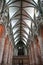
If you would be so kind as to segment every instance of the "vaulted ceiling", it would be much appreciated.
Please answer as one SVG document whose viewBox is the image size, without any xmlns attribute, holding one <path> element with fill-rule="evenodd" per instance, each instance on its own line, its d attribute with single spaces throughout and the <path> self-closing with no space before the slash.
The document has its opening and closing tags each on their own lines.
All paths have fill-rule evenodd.
<svg viewBox="0 0 43 65">
<path fill-rule="evenodd" d="M 20 40 L 24 42 L 24 44 L 26 44 L 28 40 L 32 40 L 32 38 L 31 34 L 36 32 L 37 31 L 33 31 L 33 27 L 37 24 L 36 23 L 35 19 L 39 16 L 39 12 L 42 13 L 41 6 L 42 8 L 42 5 L 39 4 L 41 3 L 43 2 L 42 0 L 11 0 L 6 0 L 6 4 L 7 4 L 9 11 L 9 19 L 10 21 L 12 34 L 14 43 L 17 44 L 17 42 L 21 41 Z M 41 11 L 37 12 L 37 9 Z M 39 1 L 39 3 L 38 5 L 38 1 Z M 1 0 L 4 1 L 5 1 L 5 0 Z M 40 6 L 40 7 L 39 8 L 39 6 Z M 42 1 L 42 2 L 41 2 L 41 1 Z"/>
<path fill-rule="evenodd" d="M 10 12 L 11 22 L 12 28 L 14 39 L 15 45 L 18 41 L 22 40 L 26 45 L 29 34 L 29 30 L 31 33 L 31 19 L 29 18 L 32 18 L 33 20 L 34 16 L 34 8 L 30 7 L 31 8 L 27 7 L 31 5 L 28 3 L 28 0 L 27 1 L 27 3 L 25 0 L 16 0 L 18 1 L 15 0 L 14 4 L 11 4 L 10 6 L 10 8 L 11 14 Z M 11 7 L 11 6 L 15 6 L 13 7 Z M 10 3 L 9 2 L 9 4 L 10 4 Z"/>
</svg>

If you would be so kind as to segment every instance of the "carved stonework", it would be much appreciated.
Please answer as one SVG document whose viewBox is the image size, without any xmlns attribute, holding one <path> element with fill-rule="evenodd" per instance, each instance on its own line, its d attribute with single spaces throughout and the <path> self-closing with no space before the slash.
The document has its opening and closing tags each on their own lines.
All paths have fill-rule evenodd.
<svg viewBox="0 0 43 65">
<path fill-rule="evenodd" d="M 4 1 L 2 0 L 0 0 L 0 14 L 2 11 L 2 9 Z"/>
</svg>

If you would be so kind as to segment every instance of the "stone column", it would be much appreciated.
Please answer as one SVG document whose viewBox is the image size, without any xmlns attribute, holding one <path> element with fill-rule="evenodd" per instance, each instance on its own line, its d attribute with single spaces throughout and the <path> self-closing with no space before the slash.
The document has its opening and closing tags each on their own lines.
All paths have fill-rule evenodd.
<svg viewBox="0 0 43 65">
<path fill-rule="evenodd" d="M 32 48 L 30 44 L 30 65 L 32 65 Z"/>
<path fill-rule="evenodd" d="M 5 26 L 2 24 L 0 24 L 0 65 L 2 62 L 3 56 L 4 48 L 5 36 Z"/>
<path fill-rule="evenodd" d="M 8 60 L 8 65 L 12 65 L 13 55 L 13 45 L 14 44 L 10 43 L 9 48 Z"/>
<path fill-rule="evenodd" d="M 35 54 L 34 42 L 32 42 L 32 49 L 33 61 L 33 65 L 36 65 L 36 61 Z"/>
<path fill-rule="evenodd" d="M 9 41 L 8 34 L 5 39 L 4 51 L 3 58 L 3 65 L 7 65 L 8 56 L 9 46 Z"/>
<path fill-rule="evenodd" d="M 41 52 L 42 63 L 43 65 L 43 24 L 40 24 L 39 27 L 39 40 Z"/>
</svg>

